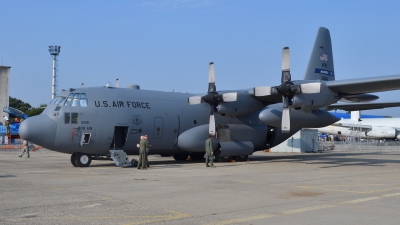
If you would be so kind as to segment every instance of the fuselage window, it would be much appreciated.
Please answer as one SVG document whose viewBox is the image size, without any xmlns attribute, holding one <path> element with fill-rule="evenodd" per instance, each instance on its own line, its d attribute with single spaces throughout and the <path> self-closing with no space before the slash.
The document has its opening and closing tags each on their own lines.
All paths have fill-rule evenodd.
<svg viewBox="0 0 400 225">
<path fill-rule="evenodd" d="M 59 98 L 58 96 L 58 100 L 57 98 L 56 104 L 63 104 L 63 103 L 66 98 L 67 97 L 64 97 L 60 96 Z"/>
<path fill-rule="evenodd" d="M 71 117 L 70 113 L 65 113 L 65 124 L 69 124 L 70 122 Z"/>
<path fill-rule="evenodd" d="M 74 98 L 73 98 L 71 106 L 79 106 L 79 100 L 80 94 L 79 93 L 75 93 Z"/>
<path fill-rule="evenodd" d="M 55 110 L 53 111 L 59 111 L 61 108 L 61 106 L 56 106 Z"/>
<path fill-rule="evenodd" d="M 78 124 L 78 113 L 71 113 L 71 123 L 74 124 Z"/>
<path fill-rule="evenodd" d="M 80 104 L 81 107 L 87 107 L 87 98 L 85 93 L 81 93 Z"/>
<path fill-rule="evenodd" d="M 66 106 L 70 106 L 72 99 L 74 94 L 72 92 L 68 97 L 64 105 Z"/>
</svg>

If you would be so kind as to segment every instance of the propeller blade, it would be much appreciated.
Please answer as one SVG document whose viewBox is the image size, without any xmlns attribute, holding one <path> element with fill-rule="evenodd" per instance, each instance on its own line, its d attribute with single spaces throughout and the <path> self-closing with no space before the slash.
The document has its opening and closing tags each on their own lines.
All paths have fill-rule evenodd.
<svg viewBox="0 0 400 225">
<path fill-rule="evenodd" d="M 290 131 L 290 108 L 283 108 L 282 115 L 282 121 L 281 125 L 282 133 L 289 133 Z"/>
<path fill-rule="evenodd" d="M 192 96 L 188 98 L 188 103 L 191 105 L 200 104 L 202 101 L 202 96 Z"/>
<path fill-rule="evenodd" d="M 232 102 L 237 101 L 237 93 L 235 92 L 233 93 L 225 93 L 221 96 L 223 96 L 223 102 Z"/>
<path fill-rule="evenodd" d="M 214 64 L 215 63 L 211 62 L 209 64 L 209 86 L 208 91 L 209 93 L 214 92 L 216 91 L 215 78 Z"/>
<path fill-rule="evenodd" d="M 272 88 L 268 86 L 264 86 L 260 87 L 255 87 L 254 90 L 254 95 L 257 96 L 267 96 L 271 95 L 271 90 Z"/>
<path fill-rule="evenodd" d="M 291 81 L 290 68 L 290 54 L 289 47 L 285 47 L 283 48 L 282 57 L 282 77 L 281 82 L 284 83 Z"/>
<path fill-rule="evenodd" d="M 214 137 L 215 133 L 215 124 L 214 115 L 212 114 L 210 115 L 209 126 L 209 134 L 213 135 Z"/>
<path fill-rule="evenodd" d="M 300 85 L 301 89 L 301 92 L 307 94 L 320 93 L 321 91 L 321 87 L 322 83 L 318 82 L 316 83 L 308 83 L 302 84 Z"/>
</svg>

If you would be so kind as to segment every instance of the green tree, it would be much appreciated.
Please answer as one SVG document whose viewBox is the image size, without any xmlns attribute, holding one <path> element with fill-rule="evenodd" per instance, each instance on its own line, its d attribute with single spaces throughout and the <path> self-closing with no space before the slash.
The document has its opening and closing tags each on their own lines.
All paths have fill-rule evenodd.
<svg viewBox="0 0 400 225">
<path fill-rule="evenodd" d="M 9 107 L 11 107 L 19 110 L 23 112 L 30 117 L 41 114 L 44 110 L 47 105 L 48 104 L 42 104 L 38 107 L 33 107 L 28 103 L 26 103 L 21 100 L 10 96 L 9 99 Z M 11 115 L 10 116 L 10 120 L 12 120 L 16 117 Z"/>
</svg>

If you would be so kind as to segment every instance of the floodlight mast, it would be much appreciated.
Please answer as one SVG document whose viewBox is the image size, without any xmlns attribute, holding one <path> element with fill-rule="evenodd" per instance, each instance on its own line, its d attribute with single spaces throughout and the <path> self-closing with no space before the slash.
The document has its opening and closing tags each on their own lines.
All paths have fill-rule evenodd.
<svg viewBox="0 0 400 225">
<path fill-rule="evenodd" d="M 57 72 L 56 66 L 57 68 L 56 60 L 57 62 L 57 56 L 59 55 L 61 46 L 54 45 L 56 46 L 49 46 L 49 51 L 53 58 L 53 63 L 52 80 L 52 99 L 54 99 L 58 90 Z"/>
</svg>

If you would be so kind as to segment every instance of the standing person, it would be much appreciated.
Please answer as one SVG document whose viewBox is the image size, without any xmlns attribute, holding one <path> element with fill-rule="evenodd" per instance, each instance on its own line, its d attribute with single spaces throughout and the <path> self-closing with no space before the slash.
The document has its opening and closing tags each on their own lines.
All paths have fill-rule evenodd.
<svg viewBox="0 0 400 225">
<path fill-rule="evenodd" d="M 149 147 L 151 146 L 148 141 L 148 136 L 146 135 L 144 135 L 145 141 L 146 139 L 147 145 L 148 147 L 146 148 L 145 155 L 145 164 L 148 168 L 149 166 L 148 156 L 149 152 Z"/>
<path fill-rule="evenodd" d="M 146 148 L 148 148 L 148 144 L 144 137 L 145 136 L 141 136 L 141 138 L 139 146 L 139 158 L 138 169 L 147 169 L 146 164 L 145 156 L 146 152 Z"/>
<path fill-rule="evenodd" d="M 25 153 L 26 151 L 27 155 L 27 159 L 28 158 L 30 157 L 29 150 L 29 142 L 25 140 L 23 142 L 23 151 L 21 155 L 18 156 L 22 158 L 22 157 Z"/>
<path fill-rule="evenodd" d="M 10 133 L 10 124 L 9 120 L 7 116 L 3 116 L 3 122 L 6 127 L 6 135 L 9 135 Z"/>
<path fill-rule="evenodd" d="M 141 164 L 142 164 L 141 160 L 140 149 L 140 144 L 137 144 L 137 148 L 139 148 L 139 157 L 137 167 L 137 169 L 141 169 Z M 144 135 L 140 136 L 140 142 L 141 144 L 141 140 L 145 137 L 143 136 Z"/>
<path fill-rule="evenodd" d="M 205 162 L 207 167 L 215 167 L 213 163 L 214 162 L 214 158 L 212 144 L 212 135 L 210 134 L 209 133 L 208 138 L 205 142 L 206 157 Z M 208 164 L 210 161 L 210 165 Z"/>
</svg>

